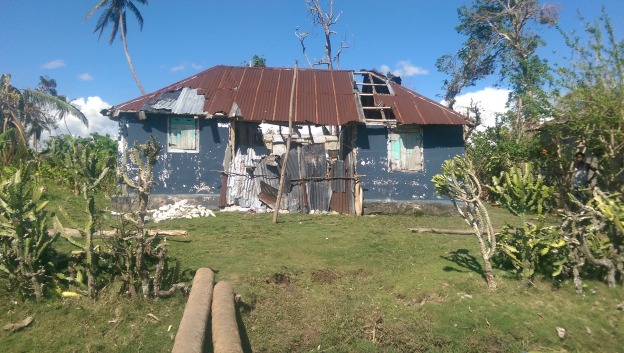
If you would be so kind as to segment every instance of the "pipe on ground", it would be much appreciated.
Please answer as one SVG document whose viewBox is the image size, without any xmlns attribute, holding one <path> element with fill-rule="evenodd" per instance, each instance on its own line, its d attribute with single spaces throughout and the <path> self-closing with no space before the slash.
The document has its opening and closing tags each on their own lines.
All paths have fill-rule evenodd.
<svg viewBox="0 0 624 353">
<path fill-rule="evenodd" d="M 175 340 L 172 353 L 198 353 L 203 351 L 207 331 L 211 308 L 214 283 L 214 274 L 212 270 L 208 268 L 199 268 L 194 277 L 191 290 Z"/>
<path fill-rule="evenodd" d="M 212 336 L 214 353 L 243 353 L 241 341 L 237 323 L 234 297 L 234 293 L 231 284 L 227 282 L 218 282 L 214 288 L 214 296 L 212 306 Z"/>
</svg>

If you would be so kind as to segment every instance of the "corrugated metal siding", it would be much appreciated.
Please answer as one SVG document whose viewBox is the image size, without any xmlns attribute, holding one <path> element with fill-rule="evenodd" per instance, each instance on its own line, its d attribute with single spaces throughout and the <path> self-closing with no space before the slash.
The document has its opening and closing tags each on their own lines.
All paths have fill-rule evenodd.
<svg viewBox="0 0 624 353">
<path fill-rule="evenodd" d="M 243 207 L 260 208 L 261 204 L 257 197 L 260 191 L 259 181 L 254 176 L 253 169 L 264 156 L 264 154 L 260 153 L 253 147 L 240 146 L 237 150 L 236 154 L 230 166 L 229 175 L 227 183 L 227 203 L 231 205 L 237 205 Z"/>
<path fill-rule="evenodd" d="M 131 111 L 145 110 L 146 103 L 159 104 L 163 105 L 163 109 L 173 109 L 180 114 L 198 114 L 198 110 L 210 116 L 220 113 L 229 114 L 234 103 L 239 107 L 242 119 L 249 121 L 262 121 L 287 122 L 290 103 L 290 95 L 294 69 L 290 68 L 268 68 L 216 66 L 179 82 L 134 100 L 115 106 L 111 110 Z M 344 125 L 350 122 L 362 122 L 362 118 L 357 96 L 353 85 L 354 79 L 352 71 L 336 70 L 299 69 L 297 75 L 294 119 L 294 123 L 312 123 L 318 125 Z M 390 83 L 395 95 L 376 95 L 375 102 L 383 101 L 385 105 L 391 107 L 398 122 L 404 124 L 467 124 L 466 120 L 459 114 L 402 86 Z M 183 88 L 197 89 L 195 96 L 185 97 L 181 105 L 174 108 L 167 95 L 172 92 Z M 197 108 L 198 98 L 197 94 L 204 98 L 203 110 Z M 165 103 L 159 103 L 160 99 L 166 99 Z"/>
<path fill-rule="evenodd" d="M 311 144 L 302 147 L 303 159 L 305 162 L 305 178 L 309 179 L 306 184 L 310 210 L 328 211 L 332 191 L 330 180 L 319 180 L 327 176 L 327 165 L 325 153 L 325 148 L 324 144 Z"/>
</svg>

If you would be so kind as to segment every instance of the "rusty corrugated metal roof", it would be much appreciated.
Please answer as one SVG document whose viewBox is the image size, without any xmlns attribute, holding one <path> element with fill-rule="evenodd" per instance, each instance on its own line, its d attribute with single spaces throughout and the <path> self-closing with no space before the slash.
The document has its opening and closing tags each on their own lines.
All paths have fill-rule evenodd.
<svg viewBox="0 0 624 353">
<path fill-rule="evenodd" d="M 198 99 L 197 95 L 203 95 L 203 113 L 210 117 L 216 115 L 235 116 L 248 121 L 288 122 L 291 90 L 294 72 L 293 68 L 242 67 L 224 66 L 216 66 L 188 78 L 149 94 L 113 107 L 108 111 L 111 116 L 118 116 L 114 111 L 127 112 L 149 111 L 158 112 L 167 112 L 167 108 L 173 106 L 172 101 L 165 104 L 159 101 L 172 98 L 171 93 L 186 88 L 196 90 L 196 95 L 179 95 L 180 99 L 187 97 L 194 102 L 179 102 L 175 107 L 196 106 Z M 317 125 L 342 125 L 352 122 L 365 122 L 359 100 L 358 91 L 355 86 L 354 71 L 340 70 L 298 69 L 295 90 L 293 122 L 302 124 L 309 123 Z M 392 110 L 392 114 L 398 123 L 407 124 L 468 124 L 467 120 L 461 115 L 400 85 L 390 82 L 393 92 L 389 94 L 374 94 L 375 102 L 381 102 Z M 182 112 L 177 108 L 174 113 L 199 115 L 196 108 L 191 112 Z"/>
</svg>

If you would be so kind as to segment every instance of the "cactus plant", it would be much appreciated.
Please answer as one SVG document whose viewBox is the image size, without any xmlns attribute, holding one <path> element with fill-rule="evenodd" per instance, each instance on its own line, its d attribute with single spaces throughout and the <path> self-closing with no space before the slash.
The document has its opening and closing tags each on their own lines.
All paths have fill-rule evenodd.
<svg viewBox="0 0 624 353">
<path fill-rule="evenodd" d="M 24 297 L 34 295 L 38 300 L 43 297 L 45 284 L 49 278 L 49 265 L 52 250 L 50 246 L 54 240 L 58 237 L 58 233 L 48 234 L 48 223 L 49 215 L 45 209 L 49 202 L 41 200 L 45 188 L 40 183 L 30 163 L 20 168 L 9 178 L 0 184 L 0 276 L 7 276 L 11 287 L 19 290 Z"/>
<path fill-rule="evenodd" d="M 71 244 L 78 248 L 85 258 L 85 262 L 84 266 L 87 274 L 87 286 L 88 296 L 92 298 L 95 297 L 97 289 L 96 279 L 98 270 L 98 259 L 93 242 L 93 236 L 96 230 L 96 219 L 97 215 L 94 196 L 95 192 L 106 177 L 110 170 L 108 167 L 99 167 L 97 154 L 92 153 L 91 146 L 87 144 L 81 145 L 73 141 L 70 151 L 66 156 L 67 166 L 69 172 L 74 179 L 77 190 L 84 200 L 87 219 L 82 227 L 78 226 L 65 211 L 61 207 L 59 210 L 66 224 L 70 224 L 72 228 L 76 228 L 80 233 L 82 241 L 75 239 L 66 233 L 62 223 L 57 216 L 53 217 L 55 228 L 60 232 L 61 236 Z"/>
</svg>

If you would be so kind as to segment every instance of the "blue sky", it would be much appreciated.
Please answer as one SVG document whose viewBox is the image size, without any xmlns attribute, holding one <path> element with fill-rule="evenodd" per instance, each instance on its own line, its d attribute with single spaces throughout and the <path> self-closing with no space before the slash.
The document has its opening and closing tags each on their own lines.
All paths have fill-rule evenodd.
<svg viewBox="0 0 624 353">
<path fill-rule="evenodd" d="M 148 6 L 138 6 L 146 22 L 141 32 L 134 18 L 129 18 L 128 45 L 137 72 L 146 90 L 150 92 L 216 65 L 239 65 L 257 54 L 265 57 L 269 66 L 292 67 L 297 59 L 301 68 L 307 65 L 294 32 L 297 26 L 311 34 L 306 41 L 309 57 L 323 56 L 323 31 L 314 28 L 308 19 L 304 0 L 231 0 L 225 1 L 203 0 L 150 0 Z M 108 30 L 100 40 L 92 32 L 99 14 L 84 22 L 84 17 L 98 0 L 0 0 L 0 72 L 12 74 L 12 83 L 19 88 L 35 88 L 40 75 L 46 75 L 57 80 L 59 92 L 76 101 L 92 121 L 90 131 L 113 132 L 114 127 L 98 115 L 99 109 L 138 97 L 140 93 L 130 73 L 119 38 L 112 45 L 108 44 Z M 471 1 L 457 0 L 393 0 L 383 1 L 361 0 L 335 0 L 335 12 L 343 12 L 335 31 L 334 48 L 344 37 L 350 47 L 342 53 L 340 69 L 380 69 L 399 70 L 406 86 L 432 99 L 440 100 L 442 80 L 446 77 L 435 70 L 435 60 L 442 55 L 456 51 L 465 39 L 454 30 L 458 22 L 456 8 Z M 597 19 L 602 5 L 606 6 L 620 39 L 624 31 L 624 0 L 553 0 L 561 7 L 560 24 L 566 30 L 581 30 L 576 14 L 579 10 L 587 19 Z M 560 55 L 567 52 L 558 30 L 544 28 L 540 33 L 548 44 L 540 53 L 552 62 L 560 61 Z M 493 87 L 494 79 L 467 90 L 467 94 L 480 94 L 499 106 L 504 105 L 505 87 Z M 88 131 L 76 126 L 74 132 L 83 133 Z"/>
</svg>

